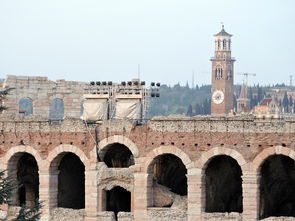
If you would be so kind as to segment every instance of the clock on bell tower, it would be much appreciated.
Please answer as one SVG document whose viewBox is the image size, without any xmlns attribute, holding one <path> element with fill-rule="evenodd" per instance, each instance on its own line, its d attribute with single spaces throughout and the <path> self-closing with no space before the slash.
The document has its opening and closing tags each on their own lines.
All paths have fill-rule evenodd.
<svg viewBox="0 0 295 221">
<path fill-rule="evenodd" d="M 222 30 L 218 33 L 214 35 L 215 39 L 215 55 L 211 59 L 212 63 L 211 92 L 211 115 L 225 115 L 230 113 L 233 109 L 234 88 L 233 83 L 233 77 L 234 63 L 235 59 L 231 57 L 231 39 L 232 35 L 228 34 L 224 29 L 224 25 L 222 25 Z"/>
</svg>

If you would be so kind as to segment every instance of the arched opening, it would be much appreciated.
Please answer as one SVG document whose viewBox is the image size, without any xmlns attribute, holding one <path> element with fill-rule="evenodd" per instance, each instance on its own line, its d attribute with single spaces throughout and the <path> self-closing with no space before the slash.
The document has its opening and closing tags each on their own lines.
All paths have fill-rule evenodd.
<svg viewBox="0 0 295 221">
<path fill-rule="evenodd" d="M 116 219 L 117 217 L 118 212 L 122 211 L 125 212 L 130 212 L 131 210 L 131 193 L 123 188 L 118 186 L 117 186 L 112 189 L 107 191 L 106 192 L 106 197 L 107 201 L 106 208 L 107 211 L 113 211 L 115 214 Z"/>
<path fill-rule="evenodd" d="M 164 155 L 157 156 L 152 162 L 149 167 L 149 182 L 148 186 L 152 186 L 153 187 L 151 191 L 148 191 L 150 202 L 148 202 L 149 206 L 160 207 L 171 207 L 174 203 L 180 206 L 186 207 L 187 199 L 187 180 L 186 173 L 187 175 L 187 170 L 181 159 L 176 156 L 172 154 L 162 154 Z"/>
<path fill-rule="evenodd" d="M 50 190 L 49 203 L 50 207 L 58 207 L 76 209 L 80 209 L 85 208 L 85 167 L 78 156 L 73 153 L 67 152 L 63 152 L 53 159 L 50 165 Z"/>
<path fill-rule="evenodd" d="M 105 155 L 102 157 L 107 166 L 113 168 L 127 168 L 132 165 L 134 165 L 134 158 L 132 153 L 129 149 L 129 148 L 122 144 L 118 143 L 114 143 L 107 146 L 106 149 L 103 154 Z"/>
<path fill-rule="evenodd" d="M 49 119 L 52 120 L 62 120 L 64 117 L 64 104 L 63 100 L 62 100 L 58 98 L 54 98 L 51 103 L 50 106 L 49 115 Z"/>
<path fill-rule="evenodd" d="M 84 165 L 79 158 L 79 157 L 72 153 L 66 153 L 62 158 L 58 167 L 59 172 L 58 177 L 58 207 L 77 209 L 85 208 L 85 169 Z"/>
<path fill-rule="evenodd" d="M 33 108 L 32 99 L 27 97 L 23 98 L 22 97 L 19 101 L 19 113 L 25 115 L 25 116 L 33 114 Z"/>
<path fill-rule="evenodd" d="M 266 218 L 272 216 L 290 216 L 295 217 L 295 188 L 294 190 L 295 182 L 295 161 L 289 157 L 282 155 L 273 155 L 265 160 L 261 167 L 260 190 L 260 204 L 259 215 L 261 219 Z"/>
<path fill-rule="evenodd" d="M 205 171 L 205 177 L 206 205 L 205 212 L 220 212 L 222 213 L 227 212 L 237 212 L 241 213 L 243 209 L 242 208 L 242 172 L 240 167 L 236 160 L 228 156 L 224 155 L 220 155 L 213 158 L 209 163 Z"/>
<path fill-rule="evenodd" d="M 12 199 L 11 204 L 16 206 L 20 206 L 24 205 L 28 207 L 34 206 L 38 203 L 39 197 L 39 177 L 37 161 L 35 159 L 32 155 L 24 152 L 20 152 L 13 155 L 9 161 L 8 166 L 8 175 L 12 178 L 17 180 L 18 186 L 17 190 L 13 191 Z"/>
</svg>

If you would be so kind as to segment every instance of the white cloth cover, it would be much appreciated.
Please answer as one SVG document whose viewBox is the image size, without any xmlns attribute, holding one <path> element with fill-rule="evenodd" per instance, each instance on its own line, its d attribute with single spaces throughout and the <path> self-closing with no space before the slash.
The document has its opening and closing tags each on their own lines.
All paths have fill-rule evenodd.
<svg viewBox="0 0 295 221">
<path fill-rule="evenodd" d="M 115 116 L 114 118 L 117 119 L 140 119 L 141 115 L 141 104 L 140 99 L 118 99 L 116 103 Z"/>
<path fill-rule="evenodd" d="M 108 104 L 107 99 L 85 99 L 83 103 L 83 113 L 81 118 L 84 120 L 92 121 L 101 120 L 106 120 L 107 118 Z"/>
</svg>

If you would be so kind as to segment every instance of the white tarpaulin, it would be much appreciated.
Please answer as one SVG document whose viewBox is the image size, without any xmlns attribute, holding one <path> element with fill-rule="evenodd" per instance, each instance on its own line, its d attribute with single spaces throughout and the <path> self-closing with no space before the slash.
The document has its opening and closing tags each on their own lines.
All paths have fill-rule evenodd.
<svg viewBox="0 0 295 221">
<path fill-rule="evenodd" d="M 115 116 L 114 118 L 117 119 L 140 119 L 141 115 L 141 104 L 140 99 L 118 99 L 116 103 Z"/>
<path fill-rule="evenodd" d="M 98 120 L 105 120 L 107 119 L 108 101 L 107 99 L 85 99 L 83 103 L 83 112 L 82 119 L 85 120 L 95 121 Z"/>
</svg>

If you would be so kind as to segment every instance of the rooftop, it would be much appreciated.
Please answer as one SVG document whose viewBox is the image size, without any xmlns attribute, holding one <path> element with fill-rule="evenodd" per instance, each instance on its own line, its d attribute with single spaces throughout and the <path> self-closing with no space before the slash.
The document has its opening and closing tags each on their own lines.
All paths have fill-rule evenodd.
<svg viewBox="0 0 295 221">
<path fill-rule="evenodd" d="M 218 33 L 213 36 L 230 36 L 231 38 L 232 35 L 228 33 L 224 30 L 224 25 L 222 25 L 222 30 Z"/>
</svg>

